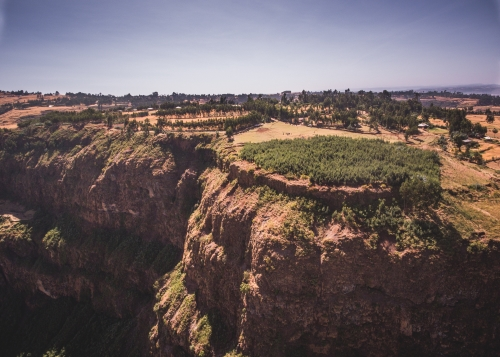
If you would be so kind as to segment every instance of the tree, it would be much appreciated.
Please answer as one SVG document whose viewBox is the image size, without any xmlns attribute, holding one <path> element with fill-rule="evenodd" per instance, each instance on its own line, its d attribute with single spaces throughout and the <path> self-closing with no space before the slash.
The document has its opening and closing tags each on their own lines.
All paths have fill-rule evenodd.
<svg viewBox="0 0 500 357">
<path fill-rule="evenodd" d="M 413 127 L 409 127 L 405 132 L 405 138 L 407 142 L 409 136 L 414 135 L 420 134 L 417 126 L 411 126 Z"/>
<path fill-rule="evenodd" d="M 461 151 L 461 146 L 463 146 L 463 140 L 467 138 L 467 135 L 460 132 L 453 132 L 451 136 L 451 138 L 455 145 L 458 147 L 459 151 Z"/>
<path fill-rule="evenodd" d="M 492 113 L 488 113 L 490 114 L 487 114 L 486 118 L 486 122 L 489 124 L 492 124 L 493 123 L 495 119 L 493 114 Z"/>
<path fill-rule="evenodd" d="M 495 135 L 495 138 L 497 133 L 498 133 L 498 129 L 497 128 L 493 128 L 492 131 Z"/>
<path fill-rule="evenodd" d="M 226 131 L 226 135 L 228 138 L 229 139 L 231 138 L 233 134 L 233 130 L 232 126 L 228 126 L 230 127 L 227 127 Z"/>
<path fill-rule="evenodd" d="M 330 109 L 331 105 L 332 105 L 332 101 L 330 97 L 328 97 L 324 100 L 323 105 L 324 107 Z"/>
<path fill-rule="evenodd" d="M 472 127 L 472 134 L 473 134 L 477 137 L 483 137 L 487 132 L 487 128 L 483 126 L 479 123 L 475 123 Z"/>
<path fill-rule="evenodd" d="M 166 126 L 166 120 L 163 118 L 158 118 L 156 125 L 157 129 L 158 127 L 159 132 L 162 132 L 164 127 Z"/>
<path fill-rule="evenodd" d="M 381 94 L 382 99 L 387 100 L 391 100 L 392 95 L 386 90 L 384 90 Z"/>
<path fill-rule="evenodd" d="M 408 203 L 411 207 L 419 209 L 424 209 L 428 207 L 436 205 L 439 201 L 441 197 L 441 188 L 438 181 L 421 175 L 417 175 L 403 182 L 400 188 L 400 193 L 406 205 Z"/>
<path fill-rule="evenodd" d="M 144 136 L 148 136 L 149 135 L 150 123 L 148 119 L 147 118 L 144 122 L 136 123 L 138 129 L 141 128 L 139 129 L 143 132 Z M 133 122 L 132 121 L 129 125 L 133 124 Z M 135 119 L 134 120 L 135 122 Z"/>
<path fill-rule="evenodd" d="M 439 139 L 438 140 L 438 145 L 443 149 L 441 150 L 446 151 L 447 149 L 447 141 L 445 137 L 443 136 L 445 135 L 441 135 Z"/>
<path fill-rule="evenodd" d="M 107 125 L 108 129 L 111 129 L 113 124 L 113 119 L 112 115 L 108 115 L 106 121 L 107 119 Z"/>
<path fill-rule="evenodd" d="M 142 126 L 142 130 L 144 131 L 144 135 L 147 136 L 149 135 L 150 125 L 151 127 L 150 120 L 147 118 L 146 118 L 143 123 Z"/>
<path fill-rule="evenodd" d="M 281 99 L 281 104 L 284 105 L 288 105 L 289 103 L 288 99 L 285 92 L 284 94 L 283 92 Z"/>
<path fill-rule="evenodd" d="M 468 159 L 472 162 L 474 162 L 480 165 L 484 163 L 484 161 L 482 155 L 482 154 L 477 151 L 475 151 L 470 154 L 470 159 Z"/>
<path fill-rule="evenodd" d="M 448 128 L 450 135 L 454 132 L 469 133 L 472 131 L 472 124 L 470 120 L 466 119 L 466 112 L 458 109 L 453 109 L 446 113 L 446 117 L 445 120 L 448 124 Z"/>
<path fill-rule="evenodd" d="M 133 120 L 129 122 L 128 127 L 130 127 L 132 131 L 137 131 L 139 126 L 137 121 L 138 120 L 134 119 Z"/>
</svg>

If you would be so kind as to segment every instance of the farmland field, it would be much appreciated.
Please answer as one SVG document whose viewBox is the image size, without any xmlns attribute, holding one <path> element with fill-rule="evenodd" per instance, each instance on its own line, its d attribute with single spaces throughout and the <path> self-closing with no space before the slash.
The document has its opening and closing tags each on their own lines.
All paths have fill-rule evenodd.
<svg viewBox="0 0 500 357">
<path fill-rule="evenodd" d="M 394 134 L 385 130 L 381 130 L 381 134 L 369 133 L 365 126 L 360 132 L 355 132 L 325 128 L 308 127 L 303 125 L 293 125 L 282 122 L 273 122 L 264 124 L 260 127 L 235 135 L 234 140 L 235 144 L 240 144 L 249 142 L 254 143 L 264 142 L 275 139 L 283 139 L 306 138 L 317 136 L 326 136 L 333 135 L 345 137 L 356 138 L 381 139 L 392 142 L 403 141 L 405 137 L 401 134 Z"/>
</svg>

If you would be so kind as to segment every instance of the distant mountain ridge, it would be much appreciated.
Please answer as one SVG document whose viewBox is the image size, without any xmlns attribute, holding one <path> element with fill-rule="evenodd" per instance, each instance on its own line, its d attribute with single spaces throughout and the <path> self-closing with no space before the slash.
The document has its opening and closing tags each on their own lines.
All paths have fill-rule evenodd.
<svg viewBox="0 0 500 357">
<path fill-rule="evenodd" d="M 500 85 L 496 84 L 473 84 L 469 85 L 443 86 L 416 86 L 412 87 L 408 86 L 394 87 L 387 87 L 365 88 L 354 88 L 351 90 L 356 91 L 362 89 L 366 91 L 381 92 L 384 90 L 393 91 L 401 91 L 414 90 L 420 92 L 437 91 L 460 92 L 467 94 L 481 94 L 500 95 Z"/>
<path fill-rule="evenodd" d="M 475 85 L 450 86 L 436 87 L 423 87 L 415 89 L 421 91 L 443 91 L 445 90 L 449 92 L 461 92 L 465 94 L 483 94 L 500 95 L 500 85 L 494 84 L 482 85 L 484 84 L 479 84 Z"/>
</svg>

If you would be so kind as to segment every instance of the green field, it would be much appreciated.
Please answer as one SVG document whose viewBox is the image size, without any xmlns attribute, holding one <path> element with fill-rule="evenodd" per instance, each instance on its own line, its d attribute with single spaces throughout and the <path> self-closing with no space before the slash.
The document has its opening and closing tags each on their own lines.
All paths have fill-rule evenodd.
<svg viewBox="0 0 500 357">
<path fill-rule="evenodd" d="M 402 144 L 391 144 L 381 140 L 353 139 L 345 137 L 329 136 L 318 136 L 308 139 L 276 140 L 260 143 L 249 143 L 245 145 L 240 154 L 242 159 L 253 162 L 264 169 L 277 172 L 284 175 L 291 174 L 297 177 L 304 175 L 308 176 L 313 183 L 329 185 L 346 185 L 353 186 L 374 183 L 382 183 L 394 186 L 398 186 L 407 179 L 414 176 L 420 176 L 435 180 L 439 180 L 439 157 L 433 152 L 412 148 Z"/>
</svg>

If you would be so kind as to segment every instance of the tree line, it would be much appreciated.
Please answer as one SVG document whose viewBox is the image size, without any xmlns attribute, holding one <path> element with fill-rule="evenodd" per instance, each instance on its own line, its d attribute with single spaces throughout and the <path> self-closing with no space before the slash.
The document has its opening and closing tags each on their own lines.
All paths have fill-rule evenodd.
<svg viewBox="0 0 500 357">
<path fill-rule="evenodd" d="M 56 125 L 62 123 L 81 123 L 95 121 L 102 122 L 105 117 L 103 113 L 90 108 L 80 112 L 72 111 L 67 112 L 52 111 L 38 118 L 31 118 L 19 122 L 18 126 L 22 128 L 33 124 L 40 123 L 47 125 Z"/>
<path fill-rule="evenodd" d="M 230 136 L 236 131 L 243 130 L 247 128 L 263 122 L 265 118 L 257 112 L 253 112 L 239 117 L 215 118 L 204 120 L 183 121 L 179 120 L 172 121 L 160 117 L 153 126 L 148 118 L 141 122 L 137 122 L 134 118 L 133 120 L 125 119 L 124 128 L 125 132 L 130 136 L 135 132 L 142 130 L 148 136 L 151 129 L 155 135 L 162 133 L 166 128 L 181 130 L 185 129 L 190 130 L 204 130 L 225 131 L 228 136 Z"/>
</svg>

